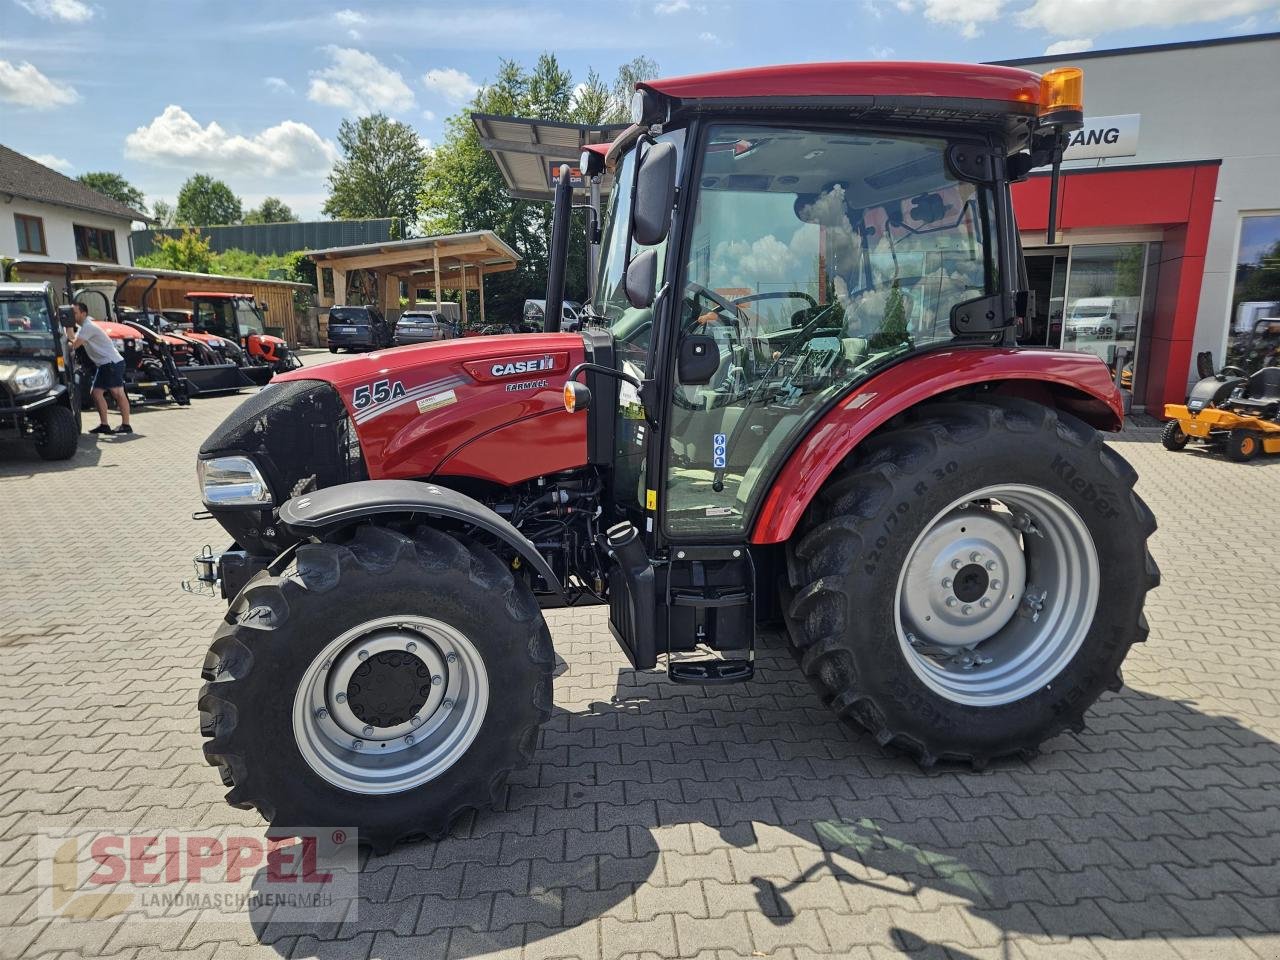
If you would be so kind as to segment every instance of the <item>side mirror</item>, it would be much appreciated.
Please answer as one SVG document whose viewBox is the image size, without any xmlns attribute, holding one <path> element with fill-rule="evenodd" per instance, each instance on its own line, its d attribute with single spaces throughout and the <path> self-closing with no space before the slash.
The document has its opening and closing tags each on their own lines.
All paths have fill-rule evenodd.
<svg viewBox="0 0 1280 960">
<path fill-rule="evenodd" d="M 652 306 L 656 293 L 657 250 L 651 247 L 635 255 L 627 265 L 624 281 L 625 292 L 629 303 L 637 309 Z"/>
<path fill-rule="evenodd" d="M 706 385 L 719 368 L 720 360 L 718 345 L 713 337 L 703 334 L 690 334 L 682 339 L 679 348 L 677 364 L 678 379 L 681 384 L 690 385 Z"/>
<path fill-rule="evenodd" d="M 635 242 L 645 246 L 660 244 L 667 236 L 674 202 L 676 174 L 676 149 L 670 142 L 654 144 L 643 154 L 637 169 L 631 216 L 632 236 Z"/>
</svg>

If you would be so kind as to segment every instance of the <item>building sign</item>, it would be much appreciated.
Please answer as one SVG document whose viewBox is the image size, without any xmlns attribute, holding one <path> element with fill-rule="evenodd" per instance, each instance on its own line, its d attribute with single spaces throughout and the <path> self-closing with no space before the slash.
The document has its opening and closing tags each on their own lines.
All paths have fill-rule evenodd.
<svg viewBox="0 0 1280 960">
<path fill-rule="evenodd" d="M 1139 114 L 1086 118 L 1083 128 L 1068 134 L 1068 145 L 1064 153 L 1064 161 L 1132 156 L 1137 154 L 1140 119 Z"/>
<path fill-rule="evenodd" d="M 581 171 L 576 163 L 561 161 L 548 161 L 548 185 L 554 190 L 558 183 L 561 167 L 566 165 L 570 166 L 570 185 L 572 189 L 581 189 L 584 185 Z"/>
</svg>

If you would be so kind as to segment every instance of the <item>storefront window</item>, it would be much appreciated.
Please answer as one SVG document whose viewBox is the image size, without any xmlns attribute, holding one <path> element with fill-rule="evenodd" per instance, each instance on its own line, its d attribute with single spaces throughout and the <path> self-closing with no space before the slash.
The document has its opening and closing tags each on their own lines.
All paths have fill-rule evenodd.
<svg viewBox="0 0 1280 960">
<path fill-rule="evenodd" d="M 1226 358 L 1226 362 L 1250 372 L 1262 367 L 1280 365 L 1280 213 L 1242 217 Z"/>
<path fill-rule="evenodd" d="M 1072 247 L 1063 324 L 1063 349 L 1095 354 L 1115 370 L 1122 366 L 1129 369 L 1130 379 L 1137 341 L 1147 244 L 1142 243 L 1120 244 L 1076 245 Z"/>
</svg>

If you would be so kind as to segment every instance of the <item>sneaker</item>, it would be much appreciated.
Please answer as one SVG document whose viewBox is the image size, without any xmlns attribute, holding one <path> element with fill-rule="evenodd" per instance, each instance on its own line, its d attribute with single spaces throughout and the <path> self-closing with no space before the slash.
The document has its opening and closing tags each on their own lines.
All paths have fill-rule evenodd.
<svg viewBox="0 0 1280 960">
<path fill-rule="evenodd" d="M 88 432 L 92 434 L 109 435 L 113 435 L 116 431 L 110 426 L 106 424 L 101 424 Z"/>
<path fill-rule="evenodd" d="M 133 434 L 134 432 L 130 424 L 123 424 L 116 428 L 114 432 L 117 434 Z"/>
</svg>

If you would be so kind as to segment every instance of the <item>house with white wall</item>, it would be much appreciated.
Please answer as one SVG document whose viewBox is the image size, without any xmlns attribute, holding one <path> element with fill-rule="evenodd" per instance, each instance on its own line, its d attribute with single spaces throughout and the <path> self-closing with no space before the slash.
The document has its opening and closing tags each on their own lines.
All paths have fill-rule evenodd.
<svg viewBox="0 0 1280 960">
<path fill-rule="evenodd" d="M 129 240 L 134 221 L 153 223 L 152 219 L 138 211 L 5 146 L 0 145 L 0 257 L 23 260 L 41 260 L 132 265 L 133 261 Z"/>
</svg>

